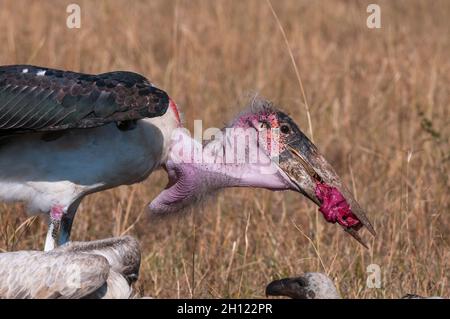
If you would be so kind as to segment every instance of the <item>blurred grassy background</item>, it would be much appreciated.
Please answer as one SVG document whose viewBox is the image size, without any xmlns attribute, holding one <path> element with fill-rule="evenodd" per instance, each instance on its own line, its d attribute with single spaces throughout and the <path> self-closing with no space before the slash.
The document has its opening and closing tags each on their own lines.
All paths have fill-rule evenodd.
<svg viewBox="0 0 450 319">
<path fill-rule="evenodd" d="M 310 107 L 315 142 L 354 192 L 367 211 L 379 235 L 367 251 L 335 225 L 326 224 L 312 203 L 294 193 L 277 193 L 261 190 L 233 189 L 224 191 L 188 214 L 155 222 L 146 218 L 144 207 L 166 185 L 165 173 L 157 172 L 142 184 L 119 188 L 87 197 L 77 213 L 72 240 L 90 240 L 125 234 L 137 236 L 143 248 L 141 275 L 136 287 L 140 294 L 162 298 L 197 297 L 263 297 L 265 285 L 271 280 L 308 271 L 324 271 L 334 278 L 343 296 L 350 298 L 399 297 L 406 293 L 449 296 L 450 251 L 449 246 L 450 208 L 449 195 L 450 137 L 450 1 L 376 1 L 381 7 L 382 29 L 368 29 L 366 25 L 368 1 L 282 1 L 273 3 L 298 64 Z M 203 127 L 220 126 L 240 110 L 239 99 L 255 91 L 272 100 L 293 116 L 305 133 L 309 133 L 305 110 L 292 64 L 281 33 L 266 1 L 213 0 L 175 1 L 78 1 L 82 10 L 82 29 L 67 29 L 66 24 L 66 6 L 73 1 L 0 0 L 0 65 L 26 63 L 93 73 L 122 69 L 143 73 L 173 97 L 185 113 L 186 125 L 192 129 L 193 119 L 203 119 Z M 38 218 L 27 218 L 22 205 L 0 205 L 0 250 L 42 249 L 47 226 Z M 382 289 L 368 289 L 366 267 L 372 263 L 380 265 L 382 272 Z"/>
</svg>

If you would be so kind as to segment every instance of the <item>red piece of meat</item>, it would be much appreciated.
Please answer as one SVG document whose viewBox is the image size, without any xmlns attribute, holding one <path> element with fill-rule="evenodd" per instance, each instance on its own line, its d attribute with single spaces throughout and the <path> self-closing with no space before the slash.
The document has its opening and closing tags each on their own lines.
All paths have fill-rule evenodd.
<svg viewBox="0 0 450 319">
<path fill-rule="evenodd" d="M 345 227 L 349 227 L 356 228 L 361 223 L 358 219 L 352 212 L 349 205 L 343 196 L 336 187 L 333 187 L 324 183 L 318 183 L 316 185 L 315 194 L 321 202 L 319 210 L 324 216 L 327 221 L 331 223 L 335 223 L 337 222 L 341 225 Z"/>
</svg>

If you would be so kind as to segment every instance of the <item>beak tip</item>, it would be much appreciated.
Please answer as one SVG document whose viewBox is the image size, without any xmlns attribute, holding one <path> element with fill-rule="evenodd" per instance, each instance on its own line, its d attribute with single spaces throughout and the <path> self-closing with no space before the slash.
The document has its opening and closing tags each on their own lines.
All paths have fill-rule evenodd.
<svg viewBox="0 0 450 319">
<path fill-rule="evenodd" d="M 358 214 L 356 214 L 362 225 L 366 227 L 367 230 L 371 233 L 373 237 L 376 237 L 376 232 L 374 228 L 367 217 L 366 216 L 361 210 Z"/>
<path fill-rule="evenodd" d="M 373 237 L 377 237 L 375 236 L 377 235 L 375 230 L 371 224 L 370 223 L 369 221 L 367 224 L 368 225 L 365 225 L 368 230 L 372 235 Z"/>
<path fill-rule="evenodd" d="M 352 228 L 346 227 L 348 228 L 344 228 L 344 231 L 348 233 L 350 235 L 364 247 L 367 249 L 369 249 L 369 248 L 362 238 L 361 238 L 356 230 Z"/>
</svg>

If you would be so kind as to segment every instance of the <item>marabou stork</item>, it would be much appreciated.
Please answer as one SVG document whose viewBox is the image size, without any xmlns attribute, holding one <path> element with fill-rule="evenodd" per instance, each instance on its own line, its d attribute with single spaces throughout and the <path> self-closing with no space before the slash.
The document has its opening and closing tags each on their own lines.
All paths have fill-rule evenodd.
<svg viewBox="0 0 450 319">
<path fill-rule="evenodd" d="M 45 213 L 49 218 L 49 227 L 44 250 L 49 250 L 69 240 L 73 219 L 79 203 L 85 195 L 121 185 L 140 182 L 157 168 L 164 168 L 170 177 L 168 185 L 149 206 L 153 213 L 168 213 L 178 211 L 190 204 L 207 192 L 227 187 L 256 187 L 274 190 L 291 190 L 301 193 L 317 204 L 328 222 L 338 223 L 361 243 L 357 230 L 364 225 L 375 236 L 375 232 L 363 211 L 332 168 L 312 143 L 289 117 L 265 100 L 255 99 L 247 110 L 240 114 L 212 140 L 205 145 L 190 137 L 182 127 L 178 107 L 168 95 L 139 74 L 121 71 L 92 75 L 27 65 L 0 66 L 0 199 L 4 201 L 24 201 L 30 213 Z M 244 160 L 240 157 L 236 148 L 244 151 Z"/>
</svg>

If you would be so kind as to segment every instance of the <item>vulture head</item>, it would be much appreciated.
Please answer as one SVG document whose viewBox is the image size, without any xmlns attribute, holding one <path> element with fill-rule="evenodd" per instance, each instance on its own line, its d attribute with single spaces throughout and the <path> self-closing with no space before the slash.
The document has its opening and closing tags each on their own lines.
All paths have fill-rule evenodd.
<svg viewBox="0 0 450 319">
<path fill-rule="evenodd" d="M 341 298 L 333 282 L 329 277 L 322 273 L 310 272 L 311 273 L 306 273 L 302 276 L 293 278 L 285 278 L 271 282 L 266 288 L 266 296 L 282 296 L 294 299 L 339 299 Z"/>
</svg>

